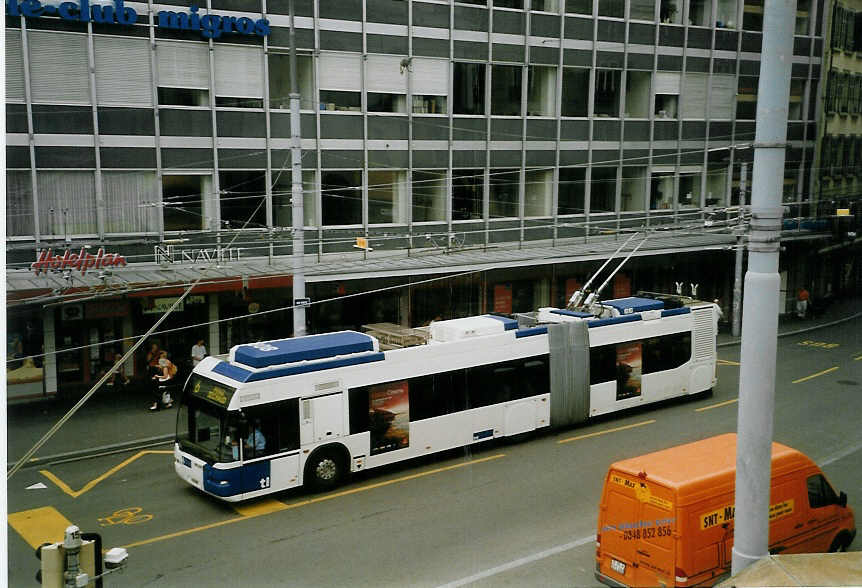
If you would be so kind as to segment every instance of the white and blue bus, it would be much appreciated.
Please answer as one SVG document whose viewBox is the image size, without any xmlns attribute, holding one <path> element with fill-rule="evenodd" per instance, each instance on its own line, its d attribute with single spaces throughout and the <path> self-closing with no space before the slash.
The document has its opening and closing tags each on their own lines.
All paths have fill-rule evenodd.
<svg viewBox="0 0 862 588">
<path fill-rule="evenodd" d="M 714 304 L 689 300 L 632 297 L 602 302 L 600 315 L 549 308 L 518 317 L 490 315 L 432 322 L 425 344 L 383 351 L 375 336 L 347 331 L 235 346 L 226 359 L 210 357 L 198 364 L 187 381 L 180 403 L 174 453 L 176 474 L 198 489 L 228 501 L 239 501 L 303 485 L 322 490 L 333 488 L 354 472 L 461 446 L 527 433 L 545 427 L 574 425 L 593 417 L 661 400 L 708 391 L 715 385 L 717 309 Z"/>
</svg>

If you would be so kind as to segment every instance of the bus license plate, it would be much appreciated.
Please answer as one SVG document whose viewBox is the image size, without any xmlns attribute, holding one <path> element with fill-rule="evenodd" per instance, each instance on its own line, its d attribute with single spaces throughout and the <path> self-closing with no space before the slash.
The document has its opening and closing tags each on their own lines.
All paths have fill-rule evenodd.
<svg viewBox="0 0 862 588">
<path fill-rule="evenodd" d="M 611 559 L 611 569 L 621 575 L 624 575 L 625 573 L 626 564 L 615 559 Z"/>
</svg>

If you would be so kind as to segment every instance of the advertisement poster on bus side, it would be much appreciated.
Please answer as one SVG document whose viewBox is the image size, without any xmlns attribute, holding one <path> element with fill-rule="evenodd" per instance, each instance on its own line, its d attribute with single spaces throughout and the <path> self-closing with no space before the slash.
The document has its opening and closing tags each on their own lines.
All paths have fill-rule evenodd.
<svg viewBox="0 0 862 588">
<path fill-rule="evenodd" d="M 642 358 L 642 345 L 639 341 L 632 343 L 617 344 L 617 400 L 640 396 L 641 392 Z"/>
<path fill-rule="evenodd" d="M 370 387 L 370 453 L 374 455 L 405 448 L 409 445 L 409 395 L 408 382 L 404 380 Z"/>
</svg>

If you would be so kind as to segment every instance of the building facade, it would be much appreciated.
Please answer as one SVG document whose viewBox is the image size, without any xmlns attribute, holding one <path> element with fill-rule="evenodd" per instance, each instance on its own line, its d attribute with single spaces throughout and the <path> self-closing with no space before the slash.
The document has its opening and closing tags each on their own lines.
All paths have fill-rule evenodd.
<svg viewBox="0 0 862 588">
<path fill-rule="evenodd" d="M 343 301 L 309 310 L 311 332 L 384 321 L 413 325 L 438 317 L 559 305 L 615 246 L 587 246 L 635 228 L 676 230 L 674 242 L 642 248 L 643 257 L 617 277 L 616 293 L 699 284 L 703 295 L 729 297 L 733 238 L 704 232 L 705 220 L 740 202 L 740 170 L 752 157 L 764 6 L 759 0 L 296 0 L 297 78 L 300 86 L 304 232 L 309 294 L 314 301 L 389 287 L 360 306 Z M 45 390 L 57 390 L 58 380 L 90 383 L 110 360 L 106 353 L 123 350 L 206 265 L 211 272 L 171 324 L 204 326 L 159 338 L 177 357 L 202 336 L 215 354 L 232 344 L 288 334 L 290 319 L 211 322 L 289 305 L 291 230 L 289 2 L 268 0 L 29 2 L 6 0 L 7 231 L 10 349 L 77 350 L 45 358 Z M 811 197 L 823 48 L 823 1 L 799 0 L 793 51 L 784 200 L 798 218 Z M 86 257 L 119 255 L 123 263 L 82 272 L 68 256 Z M 452 273 L 488 269 L 435 284 L 411 284 L 431 275 Z M 374 251 L 356 252 L 356 237 L 367 237 Z M 60 260 L 39 273 L 33 260 Z M 86 348 L 105 339 L 117 345 Z M 527 261 L 509 252 L 528 251 Z"/>
</svg>

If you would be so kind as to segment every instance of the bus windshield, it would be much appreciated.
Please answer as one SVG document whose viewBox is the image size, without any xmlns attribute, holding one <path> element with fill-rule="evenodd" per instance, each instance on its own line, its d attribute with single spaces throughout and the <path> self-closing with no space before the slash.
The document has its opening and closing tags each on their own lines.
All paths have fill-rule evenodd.
<svg viewBox="0 0 862 588">
<path fill-rule="evenodd" d="M 229 412 L 225 409 L 226 402 L 217 402 L 225 398 L 229 400 L 235 390 L 194 374 L 181 398 L 177 421 L 177 440 L 182 450 L 211 463 L 218 462 L 230 462 L 238 459 L 233 450 L 238 439 L 238 432 L 239 411 Z"/>
</svg>

